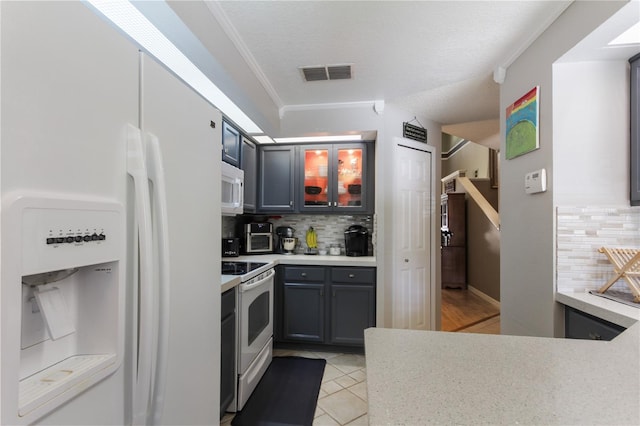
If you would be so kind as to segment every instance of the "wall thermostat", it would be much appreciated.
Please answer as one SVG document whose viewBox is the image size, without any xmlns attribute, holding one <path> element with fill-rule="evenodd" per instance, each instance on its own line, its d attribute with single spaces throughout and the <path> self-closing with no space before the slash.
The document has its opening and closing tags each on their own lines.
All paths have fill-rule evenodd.
<svg viewBox="0 0 640 426">
<path fill-rule="evenodd" d="M 545 192 L 547 187 L 546 182 L 546 171 L 544 168 L 525 174 L 525 193 L 529 194 Z"/>
</svg>

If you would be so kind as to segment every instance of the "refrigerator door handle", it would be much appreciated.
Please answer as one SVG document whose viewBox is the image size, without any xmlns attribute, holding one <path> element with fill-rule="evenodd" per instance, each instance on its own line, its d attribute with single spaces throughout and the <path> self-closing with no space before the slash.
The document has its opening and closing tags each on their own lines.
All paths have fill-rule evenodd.
<svg viewBox="0 0 640 426">
<path fill-rule="evenodd" d="M 170 289 L 169 244 L 167 202 L 162 154 L 158 138 L 154 134 L 146 133 L 145 138 L 148 171 L 153 191 L 153 214 L 158 257 L 156 261 L 158 266 L 158 306 L 157 333 L 157 353 L 155 363 L 155 372 L 153 372 L 153 386 L 151 402 L 151 413 L 152 419 L 151 424 L 159 424 L 162 416 L 166 383 L 166 375 L 168 360 L 170 313 Z"/>
<path fill-rule="evenodd" d="M 150 328 L 153 323 L 153 255 L 151 209 L 148 175 L 145 162 L 140 129 L 129 124 L 128 129 L 128 142 L 127 173 L 133 177 L 135 196 L 135 216 L 138 228 L 139 260 L 139 296 L 138 319 L 138 341 L 137 362 L 133 361 L 136 371 L 133 395 L 133 407 L 132 420 L 134 425 L 143 425 L 147 423 L 151 386 L 152 355 L 153 337 Z"/>
</svg>

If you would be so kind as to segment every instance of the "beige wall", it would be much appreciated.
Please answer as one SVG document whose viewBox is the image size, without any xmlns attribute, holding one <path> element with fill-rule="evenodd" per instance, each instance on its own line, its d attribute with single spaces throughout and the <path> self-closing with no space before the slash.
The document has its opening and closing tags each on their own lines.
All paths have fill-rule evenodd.
<svg viewBox="0 0 640 426">
<path fill-rule="evenodd" d="M 498 301 L 500 300 L 500 233 L 490 222 L 478 206 L 472 199 L 467 198 L 467 270 L 468 284 L 481 292 Z M 473 183 L 495 209 L 498 210 L 498 188 L 492 188 L 489 179 L 472 179 Z"/>
<path fill-rule="evenodd" d="M 489 148 L 472 142 L 467 142 L 464 146 L 446 159 L 442 159 L 442 171 L 443 177 L 448 175 L 458 170 L 466 170 L 467 177 L 472 178 L 489 178 Z"/>
</svg>

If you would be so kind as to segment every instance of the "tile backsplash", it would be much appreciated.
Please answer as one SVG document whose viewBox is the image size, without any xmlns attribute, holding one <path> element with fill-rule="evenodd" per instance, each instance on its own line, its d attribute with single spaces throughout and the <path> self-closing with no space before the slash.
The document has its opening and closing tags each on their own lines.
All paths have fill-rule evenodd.
<svg viewBox="0 0 640 426">
<path fill-rule="evenodd" d="M 370 238 L 370 243 L 369 250 L 370 254 L 374 254 L 375 238 L 375 215 L 322 215 L 292 214 L 282 216 L 269 218 L 269 222 L 273 223 L 274 230 L 280 226 L 291 226 L 296 230 L 295 235 L 299 240 L 304 248 L 306 247 L 305 240 L 305 235 L 307 230 L 311 225 L 316 230 L 318 237 L 318 248 L 328 248 L 330 244 L 340 244 L 344 249 L 344 231 L 351 225 L 361 225 L 365 227 L 369 230 Z M 222 237 L 233 236 L 235 232 L 236 218 L 223 216 L 222 221 Z M 265 216 L 260 216 L 261 220 Z"/>
<path fill-rule="evenodd" d="M 614 274 L 613 266 L 605 255 L 597 251 L 600 247 L 615 248 L 640 248 L 640 208 L 623 206 L 599 207 L 558 207 L 556 220 L 557 232 L 557 291 L 569 291 L 580 292 L 598 289 L 608 281 Z M 629 292 L 628 286 L 620 279 L 611 289 Z"/>
</svg>

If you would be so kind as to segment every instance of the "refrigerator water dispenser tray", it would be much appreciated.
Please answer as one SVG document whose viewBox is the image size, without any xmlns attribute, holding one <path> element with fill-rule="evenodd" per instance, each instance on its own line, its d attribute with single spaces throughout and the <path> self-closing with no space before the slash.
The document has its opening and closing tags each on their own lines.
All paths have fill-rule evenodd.
<svg viewBox="0 0 640 426">
<path fill-rule="evenodd" d="M 35 409 L 66 392 L 77 385 L 81 385 L 88 378 L 104 370 L 116 362 L 116 354 L 100 354 L 98 355 L 83 355 L 70 357 L 46 369 L 20 381 L 19 388 L 19 416 L 24 416 Z"/>
</svg>

